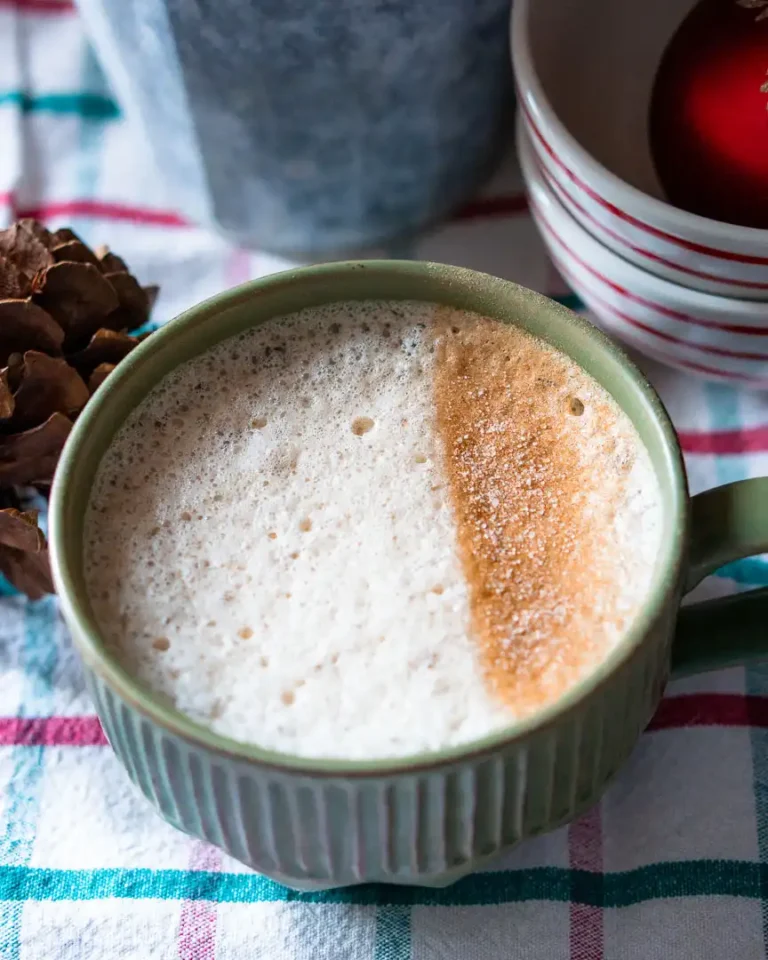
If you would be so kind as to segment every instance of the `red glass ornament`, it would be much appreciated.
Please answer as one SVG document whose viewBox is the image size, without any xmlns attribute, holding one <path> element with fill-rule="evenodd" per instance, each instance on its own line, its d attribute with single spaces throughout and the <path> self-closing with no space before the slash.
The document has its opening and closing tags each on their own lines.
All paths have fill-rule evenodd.
<svg viewBox="0 0 768 960">
<path fill-rule="evenodd" d="M 650 123 L 651 150 L 658 175 L 669 202 L 682 209 L 731 224 L 768 229 L 768 0 L 701 0 L 679 27 L 664 54 L 655 81 L 651 104 Z"/>
</svg>

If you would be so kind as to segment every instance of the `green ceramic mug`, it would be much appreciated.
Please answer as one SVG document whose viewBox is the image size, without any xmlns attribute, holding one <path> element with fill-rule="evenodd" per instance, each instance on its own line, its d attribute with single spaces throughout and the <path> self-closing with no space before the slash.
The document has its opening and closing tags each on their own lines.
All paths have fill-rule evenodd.
<svg viewBox="0 0 768 960">
<path fill-rule="evenodd" d="M 768 590 L 679 609 L 682 594 L 723 563 L 768 549 L 768 478 L 733 484 L 690 499 L 677 437 L 658 396 L 621 350 L 588 322 L 545 298 L 513 284 L 459 268 L 424 263 L 371 261 L 311 267 L 271 276 L 217 296 L 177 318 L 134 351 L 109 378 L 74 427 L 58 468 L 51 501 L 50 536 L 54 574 L 63 612 L 85 664 L 89 687 L 108 739 L 136 785 L 172 825 L 211 842 L 270 877 L 304 891 L 372 881 L 442 885 L 451 882 L 525 839 L 566 823 L 595 802 L 627 757 L 653 714 L 672 669 L 683 672 L 742 662 L 768 648 Z M 463 308 L 523 326 L 565 352 L 607 388 L 633 421 L 650 453 L 663 497 L 664 535 L 653 583 L 637 623 L 604 663 L 551 707 L 503 731 L 458 748 L 382 761 L 309 760 L 270 752 L 216 735 L 160 702 L 125 671 L 105 645 L 90 608 L 83 577 L 83 517 L 97 465 L 124 418 L 171 369 L 222 340 L 274 316 L 335 300 L 417 299 Z"/>
</svg>

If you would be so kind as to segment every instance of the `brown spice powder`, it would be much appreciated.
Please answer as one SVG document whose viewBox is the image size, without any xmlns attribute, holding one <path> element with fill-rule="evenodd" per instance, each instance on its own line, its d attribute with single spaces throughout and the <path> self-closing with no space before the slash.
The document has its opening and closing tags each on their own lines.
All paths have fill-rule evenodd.
<svg viewBox="0 0 768 960">
<path fill-rule="evenodd" d="M 593 497 L 611 497 L 611 485 L 603 492 L 601 477 L 611 459 L 584 467 L 582 431 L 588 418 L 596 418 L 608 455 L 611 449 L 610 430 L 617 424 L 618 410 L 594 392 L 572 404 L 574 385 L 588 383 L 586 376 L 566 358 L 522 330 L 494 321 L 445 309 L 438 311 L 435 324 L 436 350 L 434 385 L 437 427 L 457 530 L 457 547 L 469 593 L 471 628 L 490 689 L 521 716 L 562 694 L 585 669 L 603 659 L 605 641 L 595 637 L 595 619 L 620 618 L 610 590 L 611 559 L 601 555 L 600 526 L 590 519 Z"/>
</svg>

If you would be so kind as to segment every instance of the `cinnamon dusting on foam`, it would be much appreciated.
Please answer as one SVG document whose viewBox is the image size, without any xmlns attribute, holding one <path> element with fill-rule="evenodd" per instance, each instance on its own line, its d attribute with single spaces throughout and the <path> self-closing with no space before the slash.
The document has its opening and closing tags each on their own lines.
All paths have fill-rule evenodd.
<svg viewBox="0 0 768 960">
<path fill-rule="evenodd" d="M 626 504 L 640 442 L 627 419 L 610 398 L 568 358 L 518 328 L 473 315 L 440 310 L 435 327 L 437 345 L 434 378 L 437 431 L 441 439 L 456 527 L 457 547 L 469 593 L 471 629 L 480 652 L 484 674 L 491 689 L 518 715 L 525 715 L 556 698 L 606 656 L 611 642 L 622 635 L 636 609 L 616 575 L 631 576 L 633 531 L 626 526 Z"/>
</svg>

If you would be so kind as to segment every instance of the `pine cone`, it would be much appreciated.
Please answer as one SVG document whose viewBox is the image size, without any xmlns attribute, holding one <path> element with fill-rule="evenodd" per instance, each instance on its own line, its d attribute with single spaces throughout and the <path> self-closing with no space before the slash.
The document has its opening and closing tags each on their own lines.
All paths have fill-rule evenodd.
<svg viewBox="0 0 768 960">
<path fill-rule="evenodd" d="M 51 232 L 34 220 L 25 219 L 0 232 L 0 572 L 32 598 L 52 591 L 45 538 L 37 526 L 36 512 L 23 512 L 14 487 L 30 485 L 47 494 L 60 453 L 75 418 L 104 379 L 141 339 L 127 333 L 146 324 L 158 288 L 142 288 L 129 272 L 124 261 L 104 248 L 93 251 L 67 228 Z"/>
<path fill-rule="evenodd" d="M 22 511 L 20 502 L 11 491 L 1 491 L 0 498 L 3 507 L 0 511 L 0 572 L 19 589 L 32 599 L 38 599 L 45 594 L 53 592 L 46 540 L 44 535 L 37 525 L 37 511 Z"/>
</svg>

